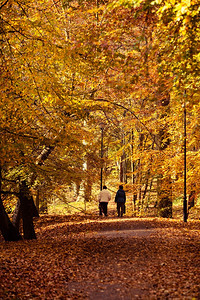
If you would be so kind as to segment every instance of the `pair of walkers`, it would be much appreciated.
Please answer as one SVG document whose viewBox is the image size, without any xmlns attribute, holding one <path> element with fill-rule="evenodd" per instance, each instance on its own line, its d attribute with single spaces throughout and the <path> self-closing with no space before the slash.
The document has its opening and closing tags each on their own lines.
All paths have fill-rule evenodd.
<svg viewBox="0 0 200 300">
<path fill-rule="evenodd" d="M 99 194 L 98 196 L 99 206 L 99 214 L 107 216 L 107 209 L 108 203 L 111 199 L 111 193 L 108 191 L 106 186 L 104 184 L 103 189 Z M 125 212 L 125 209 L 126 195 L 122 185 L 120 185 L 118 190 L 115 196 L 115 201 L 117 204 L 117 209 L 118 217 L 122 217 Z"/>
</svg>

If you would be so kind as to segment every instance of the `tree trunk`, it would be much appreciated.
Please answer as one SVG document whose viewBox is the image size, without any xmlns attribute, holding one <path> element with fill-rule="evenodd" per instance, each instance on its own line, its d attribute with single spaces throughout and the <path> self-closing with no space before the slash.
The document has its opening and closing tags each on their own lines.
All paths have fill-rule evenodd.
<svg viewBox="0 0 200 300">
<path fill-rule="evenodd" d="M 7 241 L 17 241 L 22 239 L 22 238 L 18 230 L 14 227 L 9 218 L 7 214 L 3 205 L 3 203 L 1 197 L 1 176 L 1 165 L 0 167 L 0 230 L 6 242 Z"/>
<path fill-rule="evenodd" d="M 137 170 L 137 162 L 135 161 L 136 162 L 132 162 L 132 178 L 133 190 L 134 188 L 133 193 L 133 197 L 134 211 L 135 215 L 137 213 L 137 209 L 136 205 L 138 201 L 138 183 L 137 185 L 138 172 L 136 172 Z"/>
<path fill-rule="evenodd" d="M 126 154 L 124 150 L 123 151 L 123 152 L 121 156 L 120 167 L 120 178 L 119 178 L 121 183 L 127 183 L 127 167 Z M 123 130 L 122 133 L 122 143 L 121 141 L 122 147 L 124 147 L 126 142 L 125 139 L 125 135 Z"/>
<path fill-rule="evenodd" d="M 160 217 L 169 218 L 173 217 L 172 216 L 172 185 L 171 178 L 169 175 L 167 178 L 162 178 L 161 176 L 158 180 L 158 192 L 157 190 L 158 196 L 158 213 Z"/>
<path fill-rule="evenodd" d="M 13 217 L 13 222 L 16 229 L 19 228 L 20 220 L 22 217 L 23 221 L 23 226 L 24 238 L 27 239 L 36 239 L 33 222 L 33 217 L 39 217 L 38 211 L 33 200 L 33 198 L 25 181 L 23 181 L 20 185 L 19 201 L 18 201 Z M 48 157 L 54 148 L 54 146 L 47 146 L 41 153 L 37 158 L 36 163 L 36 164 L 41 166 Z"/>
<path fill-rule="evenodd" d="M 92 168 L 91 159 L 89 155 L 87 155 L 87 175 L 85 180 L 84 189 L 84 198 L 86 202 L 89 202 L 91 200 L 92 190 L 92 171 L 91 173 Z M 102 169 L 103 171 L 103 168 Z"/>
<path fill-rule="evenodd" d="M 152 189 L 154 177 L 153 179 L 152 177 L 150 182 L 148 195 L 146 209 L 150 208 L 149 207 L 149 204 L 151 196 L 151 191 Z"/>
<path fill-rule="evenodd" d="M 146 179 L 145 188 L 143 192 L 142 199 L 142 209 L 144 205 L 145 196 L 146 198 L 147 191 L 149 184 L 149 178 Z M 149 173 L 148 171 L 148 175 L 149 177 Z"/>
<path fill-rule="evenodd" d="M 171 176 L 169 173 L 167 176 L 163 177 L 162 173 L 160 175 L 157 182 L 158 186 L 157 190 L 158 204 L 158 214 L 160 217 L 171 218 L 172 216 L 172 187 Z M 158 150 L 162 151 L 166 149 L 169 146 L 170 142 L 167 123 L 163 128 L 160 129 L 159 134 L 159 139 L 160 149 Z M 163 119 L 169 111 L 170 95 L 166 94 L 164 98 L 164 95 L 161 100 L 160 104 L 163 108 L 163 114 L 161 117 L 161 121 L 163 116 Z"/>
<path fill-rule="evenodd" d="M 17 204 L 14 211 L 13 215 L 12 222 L 16 229 L 19 230 L 20 221 L 22 217 L 21 208 L 20 200 L 18 198 Z"/>
<path fill-rule="evenodd" d="M 1 199 L 0 200 L 0 230 L 6 242 L 7 241 L 17 241 L 22 239 L 22 238 L 19 232 L 14 226 L 11 222 L 6 212 Z"/>
<path fill-rule="evenodd" d="M 34 211 L 33 206 L 33 199 L 31 195 L 28 187 L 25 181 L 23 181 L 20 185 L 20 190 L 19 197 L 21 205 L 22 216 L 23 222 L 23 227 L 24 239 L 28 239 L 28 240 L 32 239 L 36 239 L 33 222 Z"/>
<path fill-rule="evenodd" d="M 22 209 L 20 199 L 19 199 L 15 208 L 15 210 L 13 214 L 13 218 L 12 222 L 14 226 L 15 226 L 18 231 L 19 229 L 20 221 L 22 218 Z M 28 198 L 30 202 L 30 206 L 32 206 L 31 209 L 33 218 L 34 217 L 39 217 L 38 211 L 33 200 L 33 198 L 29 193 Z"/>
<path fill-rule="evenodd" d="M 126 161 L 125 154 L 123 154 L 121 158 L 120 167 L 120 182 L 123 183 L 127 183 L 126 168 Z"/>
<path fill-rule="evenodd" d="M 131 134 L 131 168 L 132 178 L 132 182 L 131 182 L 133 186 L 133 193 L 132 197 L 133 201 L 133 211 L 135 215 L 136 211 L 136 205 L 137 199 L 136 182 L 136 176 L 135 172 L 136 168 L 136 162 L 134 161 L 133 160 L 134 146 L 133 148 L 134 138 L 134 133 L 132 129 Z"/>
<path fill-rule="evenodd" d="M 39 213 L 40 199 L 40 191 L 38 186 L 37 190 L 36 199 L 36 208 Z"/>
</svg>

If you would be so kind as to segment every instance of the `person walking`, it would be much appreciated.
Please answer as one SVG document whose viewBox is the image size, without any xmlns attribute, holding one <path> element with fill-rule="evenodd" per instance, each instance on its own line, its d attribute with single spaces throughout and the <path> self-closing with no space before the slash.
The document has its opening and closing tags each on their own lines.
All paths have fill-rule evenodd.
<svg viewBox="0 0 200 300">
<path fill-rule="evenodd" d="M 111 199 L 111 193 L 108 191 L 106 186 L 104 184 L 103 188 L 102 192 L 101 190 L 98 196 L 99 206 L 99 215 L 102 215 L 102 212 L 106 217 L 107 215 L 107 209 L 108 203 Z"/>
<path fill-rule="evenodd" d="M 118 217 L 123 217 L 123 216 L 125 209 L 126 195 L 122 185 L 120 185 L 115 197 L 115 202 L 117 203 L 117 207 Z"/>
</svg>

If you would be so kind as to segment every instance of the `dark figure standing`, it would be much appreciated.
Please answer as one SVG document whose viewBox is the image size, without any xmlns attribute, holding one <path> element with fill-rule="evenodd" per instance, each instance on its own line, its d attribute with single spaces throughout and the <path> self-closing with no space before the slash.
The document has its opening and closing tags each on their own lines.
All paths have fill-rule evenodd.
<svg viewBox="0 0 200 300">
<path fill-rule="evenodd" d="M 106 186 L 103 186 L 103 190 L 99 193 L 98 197 L 99 205 L 99 214 L 102 215 L 102 211 L 106 217 L 107 215 L 107 209 L 108 203 L 111 199 L 111 195 L 109 191 L 108 191 Z"/>
<path fill-rule="evenodd" d="M 118 217 L 123 217 L 123 216 L 125 209 L 126 195 L 122 185 L 120 185 L 115 197 L 115 202 L 117 203 L 117 207 Z"/>
</svg>

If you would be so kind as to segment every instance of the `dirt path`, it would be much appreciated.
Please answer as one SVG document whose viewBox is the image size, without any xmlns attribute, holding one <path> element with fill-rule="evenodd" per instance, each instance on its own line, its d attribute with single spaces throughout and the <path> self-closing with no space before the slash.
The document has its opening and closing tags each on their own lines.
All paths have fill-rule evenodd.
<svg viewBox="0 0 200 300">
<path fill-rule="evenodd" d="M 200 221 L 184 224 L 180 221 L 153 219 L 122 219 L 112 218 L 108 219 L 86 218 L 47 217 L 39 220 L 36 225 L 38 241 L 11 243 L 0 242 L 0 299 L 89 299 L 93 300 L 148 299 L 200 299 Z"/>
</svg>

